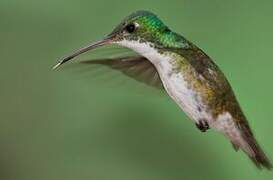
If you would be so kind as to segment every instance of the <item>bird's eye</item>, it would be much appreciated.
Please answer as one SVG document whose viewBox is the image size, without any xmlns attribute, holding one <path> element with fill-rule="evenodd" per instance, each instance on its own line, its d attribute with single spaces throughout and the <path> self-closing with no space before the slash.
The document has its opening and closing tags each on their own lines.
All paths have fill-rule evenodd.
<svg viewBox="0 0 273 180">
<path fill-rule="evenodd" d="M 135 24 L 130 24 L 125 27 L 125 28 L 128 33 L 133 33 L 134 32 L 136 28 Z"/>
</svg>

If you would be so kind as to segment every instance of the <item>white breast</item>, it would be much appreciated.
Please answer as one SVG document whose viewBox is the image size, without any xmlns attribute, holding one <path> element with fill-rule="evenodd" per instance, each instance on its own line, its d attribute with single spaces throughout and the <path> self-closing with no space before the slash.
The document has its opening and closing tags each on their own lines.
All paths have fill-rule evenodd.
<svg viewBox="0 0 273 180">
<path fill-rule="evenodd" d="M 142 55 L 148 59 L 153 63 L 157 70 L 163 83 L 165 89 L 172 99 L 178 104 L 180 108 L 182 108 L 191 119 L 197 122 L 201 119 L 206 118 L 212 117 L 204 111 L 200 111 L 198 107 L 202 106 L 199 96 L 192 90 L 187 87 L 189 87 L 187 81 L 184 80 L 182 73 L 173 73 L 173 65 L 172 61 L 175 61 L 171 56 L 167 56 L 159 53 L 147 43 L 140 43 L 137 41 L 133 41 L 135 42 L 129 41 L 124 40 L 118 43 L 119 45 L 124 46 L 133 50 Z"/>
</svg>

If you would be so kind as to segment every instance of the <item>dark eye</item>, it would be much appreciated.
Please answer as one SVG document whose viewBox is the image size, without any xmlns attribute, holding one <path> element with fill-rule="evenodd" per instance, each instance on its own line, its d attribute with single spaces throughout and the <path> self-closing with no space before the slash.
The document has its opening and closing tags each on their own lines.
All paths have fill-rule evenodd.
<svg viewBox="0 0 273 180">
<path fill-rule="evenodd" d="M 136 28 L 135 24 L 130 24 L 125 27 L 125 28 L 128 33 L 133 33 L 134 32 Z"/>
</svg>

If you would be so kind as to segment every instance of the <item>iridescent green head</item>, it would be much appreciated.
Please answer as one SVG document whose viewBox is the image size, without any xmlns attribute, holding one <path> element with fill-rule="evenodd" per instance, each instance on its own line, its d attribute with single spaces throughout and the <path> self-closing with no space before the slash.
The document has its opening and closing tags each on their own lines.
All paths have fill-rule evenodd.
<svg viewBox="0 0 273 180">
<path fill-rule="evenodd" d="M 147 42 L 156 47 L 175 47 L 179 48 L 184 46 L 186 44 L 181 44 L 184 38 L 175 33 L 170 30 L 169 27 L 164 24 L 159 17 L 158 18 L 155 14 L 148 11 L 137 11 L 124 19 L 113 31 L 109 36 L 116 35 L 116 41 L 120 41 L 124 40 L 129 41 Z"/>
<path fill-rule="evenodd" d="M 136 49 L 135 45 L 139 49 L 143 47 L 147 47 L 147 43 L 151 47 L 158 49 L 163 48 L 184 48 L 190 46 L 185 39 L 181 36 L 173 32 L 154 14 L 150 12 L 146 11 L 138 11 L 133 13 L 127 17 L 107 36 L 101 40 L 97 42 L 91 44 L 85 47 L 80 49 L 71 55 L 65 58 L 57 64 L 54 68 L 55 68 L 67 61 L 87 51 L 106 44 L 118 44 L 134 50 Z"/>
<path fill-rule="evenodd" d="M 150 12 L 146 11 L 137 11 L 124 19 L 113 31 L 110 35 L 117 35 L 119 39 L 134 40 L 139 40 L 152 41 L 156 38 L 161 38 L 161 36 L 165 36 L 171 32 L 169 28 L 154 14 Z"/>
</svg>

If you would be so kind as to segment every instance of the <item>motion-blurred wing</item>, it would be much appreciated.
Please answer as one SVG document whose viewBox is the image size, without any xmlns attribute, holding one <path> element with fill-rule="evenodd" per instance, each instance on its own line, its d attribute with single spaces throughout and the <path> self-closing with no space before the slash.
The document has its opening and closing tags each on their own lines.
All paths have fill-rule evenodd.
<svg viewBox="0 0 273 180">
<path fill-rule="evenodd" d="M 105 59 L 99 59 L 84 61 L 80 63 L 91 65 L 95 65 L 98 64 L 107 66 L 115 70 L 117 70 L 130 77 L 140 82 L 142 82 L 148 85 L 161 89 L 163 89 L 163 87 L 162 82 L 156 69 L 152 63 L 144 57 L 142 56 L 130 56 L 126 57 L 122 57 Z"/>
</svg>

